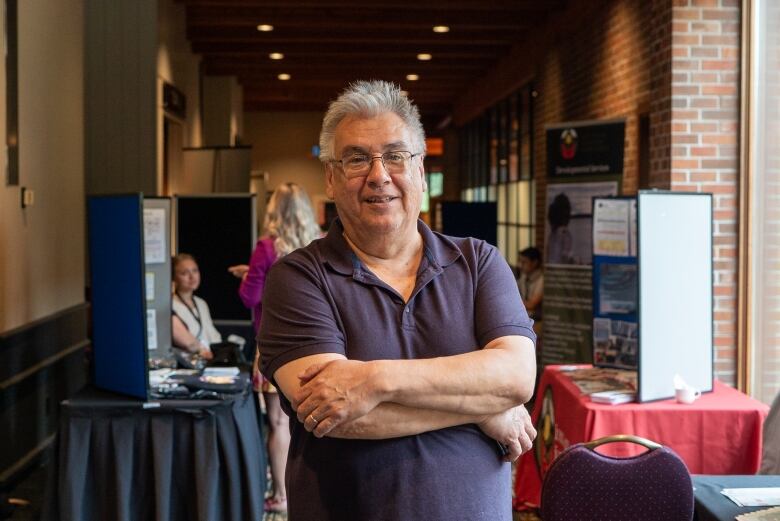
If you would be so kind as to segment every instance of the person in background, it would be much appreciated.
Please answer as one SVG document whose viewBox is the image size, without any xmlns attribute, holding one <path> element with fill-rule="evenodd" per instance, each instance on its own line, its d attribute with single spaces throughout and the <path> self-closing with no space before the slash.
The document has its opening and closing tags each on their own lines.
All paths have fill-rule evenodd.
<svg viewBox="0 0 780 521">
<path fill-rule="evenodd" d="M 536 321 L 542 320 L 542 309 L 543 287 L 544 281 L 541 258 L 541 252 L 535 247 L 529 247 L 519 251 L 520 264 L 519 269 L 520 273 L 517 282 L 518 288 L 524 305 L 530 317 Z"/>
<path fill-rule="evenodd" d="M 568 197 L 565 193 L 559 193 L 553 200 L 548 209 L 547 217 L 550 224 L 550 234 L 547 240 L 547 251 L 546 262 L 549 264 L 572 264 L 576 263 L 573 251 L 573 239 L 570 231 L 568 225 L 571 219 L 571 203 Z"/>
<path fill-rule="evenodd" d="M 199 355 L 206 360 L 213 358 L 210 348 L 211 343 L 221 342 L 221 336 L 214 326 L 207 303 L 202 299 L 194 295 L 200 284 L 200 274 L 198 266 L 193 256 L 186 253 L 180 253 L 173 258 L 172 265 L 174 292 L 172 300 L 172 336 L 174 346 Z"/>
<path fill-rule="evenodd" d="M 449 237 L 431 231 L 419 217 L 426 182 L 424 170 L 425 138 L 418 110 L 396 85 L 381 80 L 351 84 L 328 108 L 320 136 L 320 159 L 324 164 L 326 193 L 335 203 L 338 214 L 325 237 L 280 259 L 272 266 L 266 281 L 263 314 L 258 337 L 264 374 L 282 390 L 282 405 L 291 416 L 291 441 L 287 468 L 288 520 L 388 521 L 465 519 L 499 521 L 512 521 L 510 462 L 531 448 L 536 433 L 523 404 L 531 397 L 535 374 L 534 335 L 509 266 L 496 248 L 478 239 Z"/>
<path fill-rule="evenodd" d="M 252 309 L 255 334 L 258 329 L 263 307 L 263 293 L 267 272 L 276 260 L 309 243 L 321 235 L 309 198 L 304 189 L 294 183 L 286 183 L 279 186 L 271 196 L 264 219 L 263 236 L 258 240 L 249 264 L 229 267 L 231 273 L 242 280 L 239 290 L 240 297 L 245 306 Z M 266 502 L 266 510 L 272 512 L 282 512 L 287 510 L 285 483 L 285 469 L 290 440 L 289 419 L 281 409 L 278 392 L 274 386 L 258 372 L 256 363 L 255 380 L 262 379 L 259 391 L 263 392 L 270 423 L 268 449 L 273 481 L 273 495 Z"/>
</svg>

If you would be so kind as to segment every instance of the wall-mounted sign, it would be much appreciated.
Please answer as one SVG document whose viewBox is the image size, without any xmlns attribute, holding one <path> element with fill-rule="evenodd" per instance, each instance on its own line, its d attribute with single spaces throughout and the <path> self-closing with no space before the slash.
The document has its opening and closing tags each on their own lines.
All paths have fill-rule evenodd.
<svg viewBox="0 0 780 521">
<path fill-rule="evenodd" d="M 547 166 L 548 176 L 622 174 L 624 156 L 625 120 L 615 121 L 572 122 L 546 127 Z"/>
</svg>

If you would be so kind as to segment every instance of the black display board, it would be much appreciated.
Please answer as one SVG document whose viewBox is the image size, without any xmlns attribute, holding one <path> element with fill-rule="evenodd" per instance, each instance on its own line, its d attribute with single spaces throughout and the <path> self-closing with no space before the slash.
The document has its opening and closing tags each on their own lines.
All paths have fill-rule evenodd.
<svg viewBox="0 0 780 521">
<path fill-rule="evenodd" d="M 201 286 L 195 293 L 206 301 L 215 322 L 231 323 L 251 321 L 251 311 L 245 308 L 238 295 L 239 280 L 227 271 L 229 266 L 248 263 L 256 240 L 255 196 L 251 194 L 221 194 L 202 196 L 177 196 L 175 200 L 176 206 L 176 253 L 188 253 L 194 256 L 198 263 L 201 275 Z"/>
<path fill-rule="evenodd" d="M 497 202 L 453 202 L 447 201 L 439 203 L 441 223 L 439 228 L 441 232 L 446 235 L 461 237 L 472 237 L 484 240 L 497 247 Z"/>
</svg>

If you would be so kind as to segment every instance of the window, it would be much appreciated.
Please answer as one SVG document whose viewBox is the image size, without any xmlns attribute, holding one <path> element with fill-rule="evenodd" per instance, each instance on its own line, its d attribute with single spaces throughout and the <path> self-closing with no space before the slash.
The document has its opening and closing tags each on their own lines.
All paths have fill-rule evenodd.
<svg viewBox="0 0 780 521">
<path fill-rule="evenodd" d="M 747 305 L 740 307 L 745 328 L 741 340 L 747 349 L 740 362 L 746 362 L 747 371 L 743 371 L 748 380 L 750 393 L 763 402 L 770 403 L 780 390 L 780 67 L 780 3 L 769 0 L 757 0 L 744 3 L 747 30 L 743 42 L 749 54 L 744 94 L 747 110 L 743 111 L 743 172 L 746 198 L 742 200 L 743 211 L 740 217 L 748 223 L 741 245 L 741 259 L 748 270 L 739 277 L 742 282 L 740 290 Z"/>
<path fill-rule="evenodd" d="M 497 235 L 498 247 L 511 266 L 517 264 L 517 251 L 534 244 L 535 236 L 535 191 L 532 168 L 532 97 L 533 89 L 530 83 L 487 110 L 484 114 L 463 127 L 460 132 L 460 151 L 462 200 L 468 202 L 497 202 Z"/>
</svg>

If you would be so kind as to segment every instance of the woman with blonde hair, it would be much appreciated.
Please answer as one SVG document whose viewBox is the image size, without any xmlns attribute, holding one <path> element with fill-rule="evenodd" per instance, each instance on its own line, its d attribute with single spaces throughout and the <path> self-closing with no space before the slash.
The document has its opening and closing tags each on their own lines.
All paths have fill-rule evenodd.
<svg viewBox="0 0 780 521">
<path fill-rule="evenodd" d="M 249 265 L 239 265 L 228 268 L 232 274 L 242 279 L 239 294 L 245 306 L 253 310 L 253 326 L 257 334 L 262 312 L 262 296 L 267 273 L 275 261 L 298 248 L 305 246 L 321 235 L 309 198 L 304 189 L 294 183 L 285 183 L 276 188 L 269 201 L 264 219 L 263 236 L 258 240 Z M 254 377 L 257 391 L 262 390 L 270 423 L 268 449 L 273 481 L 273 495 L 265 503 L 266 510 L 273 512 L 286 512 L 285 468 L 290 439 L 288 418 L 281 408 L 277 390 L 258 373 L 256 355 Z M 257 388 L 262 378 L 262 385 Z"/>
<path fill-rule="evenodd" d="M 180 253 L 172 259 L 172 275 L 174 290 L 172 301 L 172 338 L 174 346 L 181 349 L 197 355 L 204 359 L 208 360 L 213 358 L 210 348 L 211 343 L 221 342 L 221 336 L 214 326 L 207 303 L 201 298 L 193 294 L 199 288 L 201 277 L 198 265 L 194 257 L 186 253 Z"/>
</svg>

